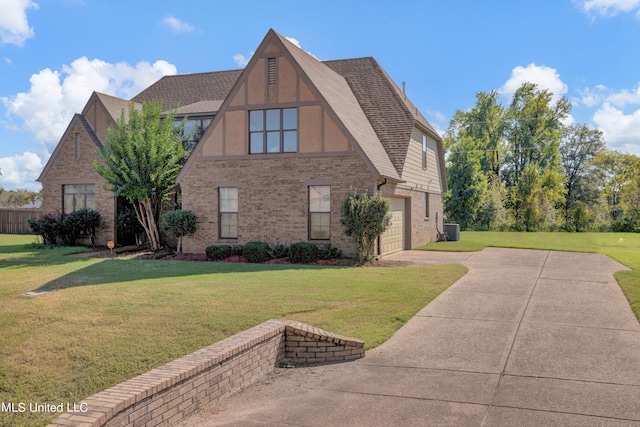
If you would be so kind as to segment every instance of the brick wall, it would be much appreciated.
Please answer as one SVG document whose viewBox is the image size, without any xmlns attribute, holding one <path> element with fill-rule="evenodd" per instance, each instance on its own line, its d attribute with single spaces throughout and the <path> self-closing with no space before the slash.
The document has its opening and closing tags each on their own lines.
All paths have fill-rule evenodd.
<svg viewBox="0 0 640 427">
<path fill-rule="evenodd" d="M 375 180 L 360 158 L 354 154 L 343 156 L 311 157 L 284 157 L 223 160 L 202 160 L 194 161 L 180 184 L 183 191 L 183 209 L 193 210 L 197 217 L 197 230 L 195 234 L 184 238 L 184 252 L 201 253 L 206 246 L 214 244 L 243 244 L 249 241 L 258 240 L 266 241 L 273 246 L 278 243 L 287 244 L 308 240 L 308 180 L 331 180 L 331 244 L 347 254 L 355 253 L 355 246 L 352 240 L 343 234 L 340 218 L 342 203 L 350 188 L 362 192 L 367 188 L 371 194 L 375 189 Z M 217 185 L 227 182 L 238 182 L 238 240 L 222 240 L 218 238 L 218 218 Z"/>
<path fill-rule="evenodd" d="M 54 420 L 48 427 L 145 427 L 170 426 L 189 416 L 201 405 L 216 401 L 248 385 L 274 370 L 279 362 L 286 358 L 294 364 L 332 363 L 353 360 L 364 356 L 364 343 L 359 340 L 338 335 L 294 321 L 270 320 L 248 330 L 188 355 L 87 398 L 75 406 L 78 412 L 67 412 Z"/>
<path fill-rule="evenodd" d="M 104 189 L 104 181 L 97 173 L 93 167 L 93 162 L 96 158 L 96 146 L 91 140 L 85 129 L 77 119 L 74 126 L 65 134 L 67 138 L 60 143 L 57 154 L 50 165 L 46 175 L 42 179 L 43 195 L 43 209 L 44 213 L 62 211 L 63 206 L 62 185 L 66 183 L 74 183 L 95 184 L 96 210 L 100 212 L 102 220 L 101 225 L 96 233 L 96 243 L 102 245 L 115 238 L 115 200 L 112 193 Z M 80 157 L 76 160 L 75 143 L 75 133 L 79 133 Z"/>
</svg>

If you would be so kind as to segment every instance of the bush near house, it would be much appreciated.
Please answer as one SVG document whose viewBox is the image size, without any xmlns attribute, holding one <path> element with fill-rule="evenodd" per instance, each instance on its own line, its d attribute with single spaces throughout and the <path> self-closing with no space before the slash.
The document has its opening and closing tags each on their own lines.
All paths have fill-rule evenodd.
<svg viewBox="0 0 640 427">
<path fill-rule="evenodd" d="M 233 255 L 233 250 L 231 246 L 227 245 L 210 245 L 205 248 L 205 253 L 208 261 L 219 261 L 224 259 L 232 255 Z"/>
<path fill-rule="evenodd" d="M 96 229 L 100 226 L 101 220 L 101 216 L 98 211 L 90 209 L 80 209 L 72 212 L 64 218 L 63 223 L 70 234 L 70 240 L 73 245 L 75 236 L 80 235 L 84 235 L 89 237 L 92 246 L 95 246 L 95 239 Z"/>
<path fill-rule="evenodd" d="M 161 225 L 162 229 L 174 237 L 178 238 L 177 252 L 181 254 L 182 246 L 181 248 L 182 237 L 194 233 L 196 230 L 196 216 L 191 210 L 175 210 L 167 212 L 162 215 L 162 220 Z"/>
<path fill-rule="evenodd" d="M 272 254 L 269 247 L 268 243 L 259 241 L 254 241 L 246 243 L 243 247 L 243 255 L 249 263 L 264 263 L 272 258 Z"/>
<path fill-rule="evenodd" d="M 363 194 L 352 191 L 345 198 L 342 208 L 342 213 L 340 221 L 344 228 L 344 233 L 355 240 L 357 247 L 357 260 L 361 262 L 370 261 L 374 258 L 374 245 L 375 241 L 386 229 L 390 224 L 390 202 L 377 193 L 372 197 L 366 190 Z"/>
<path fill-rule="evenodd" d="M 306 242 L 298 242 L 290 245 L 289 257 L 289 261 L 293 263 L 309 263 L 314 262 L 318 260 L 318 247 L 312 243 Z"/>
<path fill-rule="evenodd" d="M 30 229 L 36 234 L 41 236 L 45 245 L 62 246 L 73 246 L 77 235 L 83 235 L 89 237 L 92 245 L 94 245 L 95 231 L 99 226 L 101 222 L 101 217 L 99 211 L 88 209 L 80 209 L 67 214 L 60 212 L 50 212 L 39 218 L 30 218 L 28 222 Z"/>
<path fill-rule="evenodd" d="M 284 244 L 279 243 L 273 248 L 272 252 L 273 258 L 277 259 L 280 258 L 287 258 L 289 255 L 290 248 L 289 246 Z"/>
<path fill-rule="evenodd" d="M 342 252 L 339 248 L 332 247 L 331 243 L 325 245 L 318 245 L 318 258 L 321 260 L 337 259 L 342 257 Z"/>
</svg>

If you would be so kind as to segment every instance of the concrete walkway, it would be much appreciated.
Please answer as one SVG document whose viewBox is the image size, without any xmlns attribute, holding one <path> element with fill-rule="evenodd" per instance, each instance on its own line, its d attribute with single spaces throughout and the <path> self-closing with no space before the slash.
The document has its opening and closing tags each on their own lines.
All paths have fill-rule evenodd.
<svg viewBox="0 0 640 427">
<path fill-rule="evenodd" d="M 625 267 L 603 255 L 510 249 L 489 248 L 477 253 L 444 253 L 407 251 L 389 258 L 422 264 L 463 263 L 470 271 L 414 317 L 389 340 L 356 362 L 319 367 L 279 370 L 262 383 L 254 385 L 189 419 L 184 426 L 471 426 L 640 426 L 640 326 L 612 275 Z"/>
</svg>

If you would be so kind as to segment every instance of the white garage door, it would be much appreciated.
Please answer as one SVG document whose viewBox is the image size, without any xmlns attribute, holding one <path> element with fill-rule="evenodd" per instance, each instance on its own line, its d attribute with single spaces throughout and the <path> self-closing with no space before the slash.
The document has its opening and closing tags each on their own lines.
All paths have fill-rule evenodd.
<svg viewBox="0 0 640 427">
<path fill-rule="evenodd" d="M 383 256 L 404 250 L 405 231 L 404 229 L 405 217 L 405 199 L 401 198 L 385 198 L 391 202 L 391 224 L 381 236 L 381 253 Z"/>
</svg>

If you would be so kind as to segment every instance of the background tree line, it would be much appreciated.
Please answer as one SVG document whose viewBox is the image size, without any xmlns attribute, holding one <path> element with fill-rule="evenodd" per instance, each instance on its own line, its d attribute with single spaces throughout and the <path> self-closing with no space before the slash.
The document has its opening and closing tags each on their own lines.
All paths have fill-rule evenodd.
<svg viewBox="0 0 640 427">
<path fill-rule="evenodd" d="M 538 88 L 535 84 L 525 83 L 517 90 L 508 106 L 500 105 L 498 91 L 476 93 L 476 104 L 467 111 L 456 111 L 445 134 L 449 191 L 445 197 L 445 210 L 447 221 L 459 223 L 462 230 L 493 230 L 640 231 L 640 157 L 608 150 L 601 131 L 583 124 L 563 125 L 572 107 L 565 97 L 554 101 L 552 92 Z"/>
<path fill-rule="evenodd" d="M 0 185 L 0 207 L 20 207 L 31 204 L 32 205 L 37 202 L 42 200 L 42 191 L 36 192 L 25 189 L 5 190 Z"/>
</svg>

